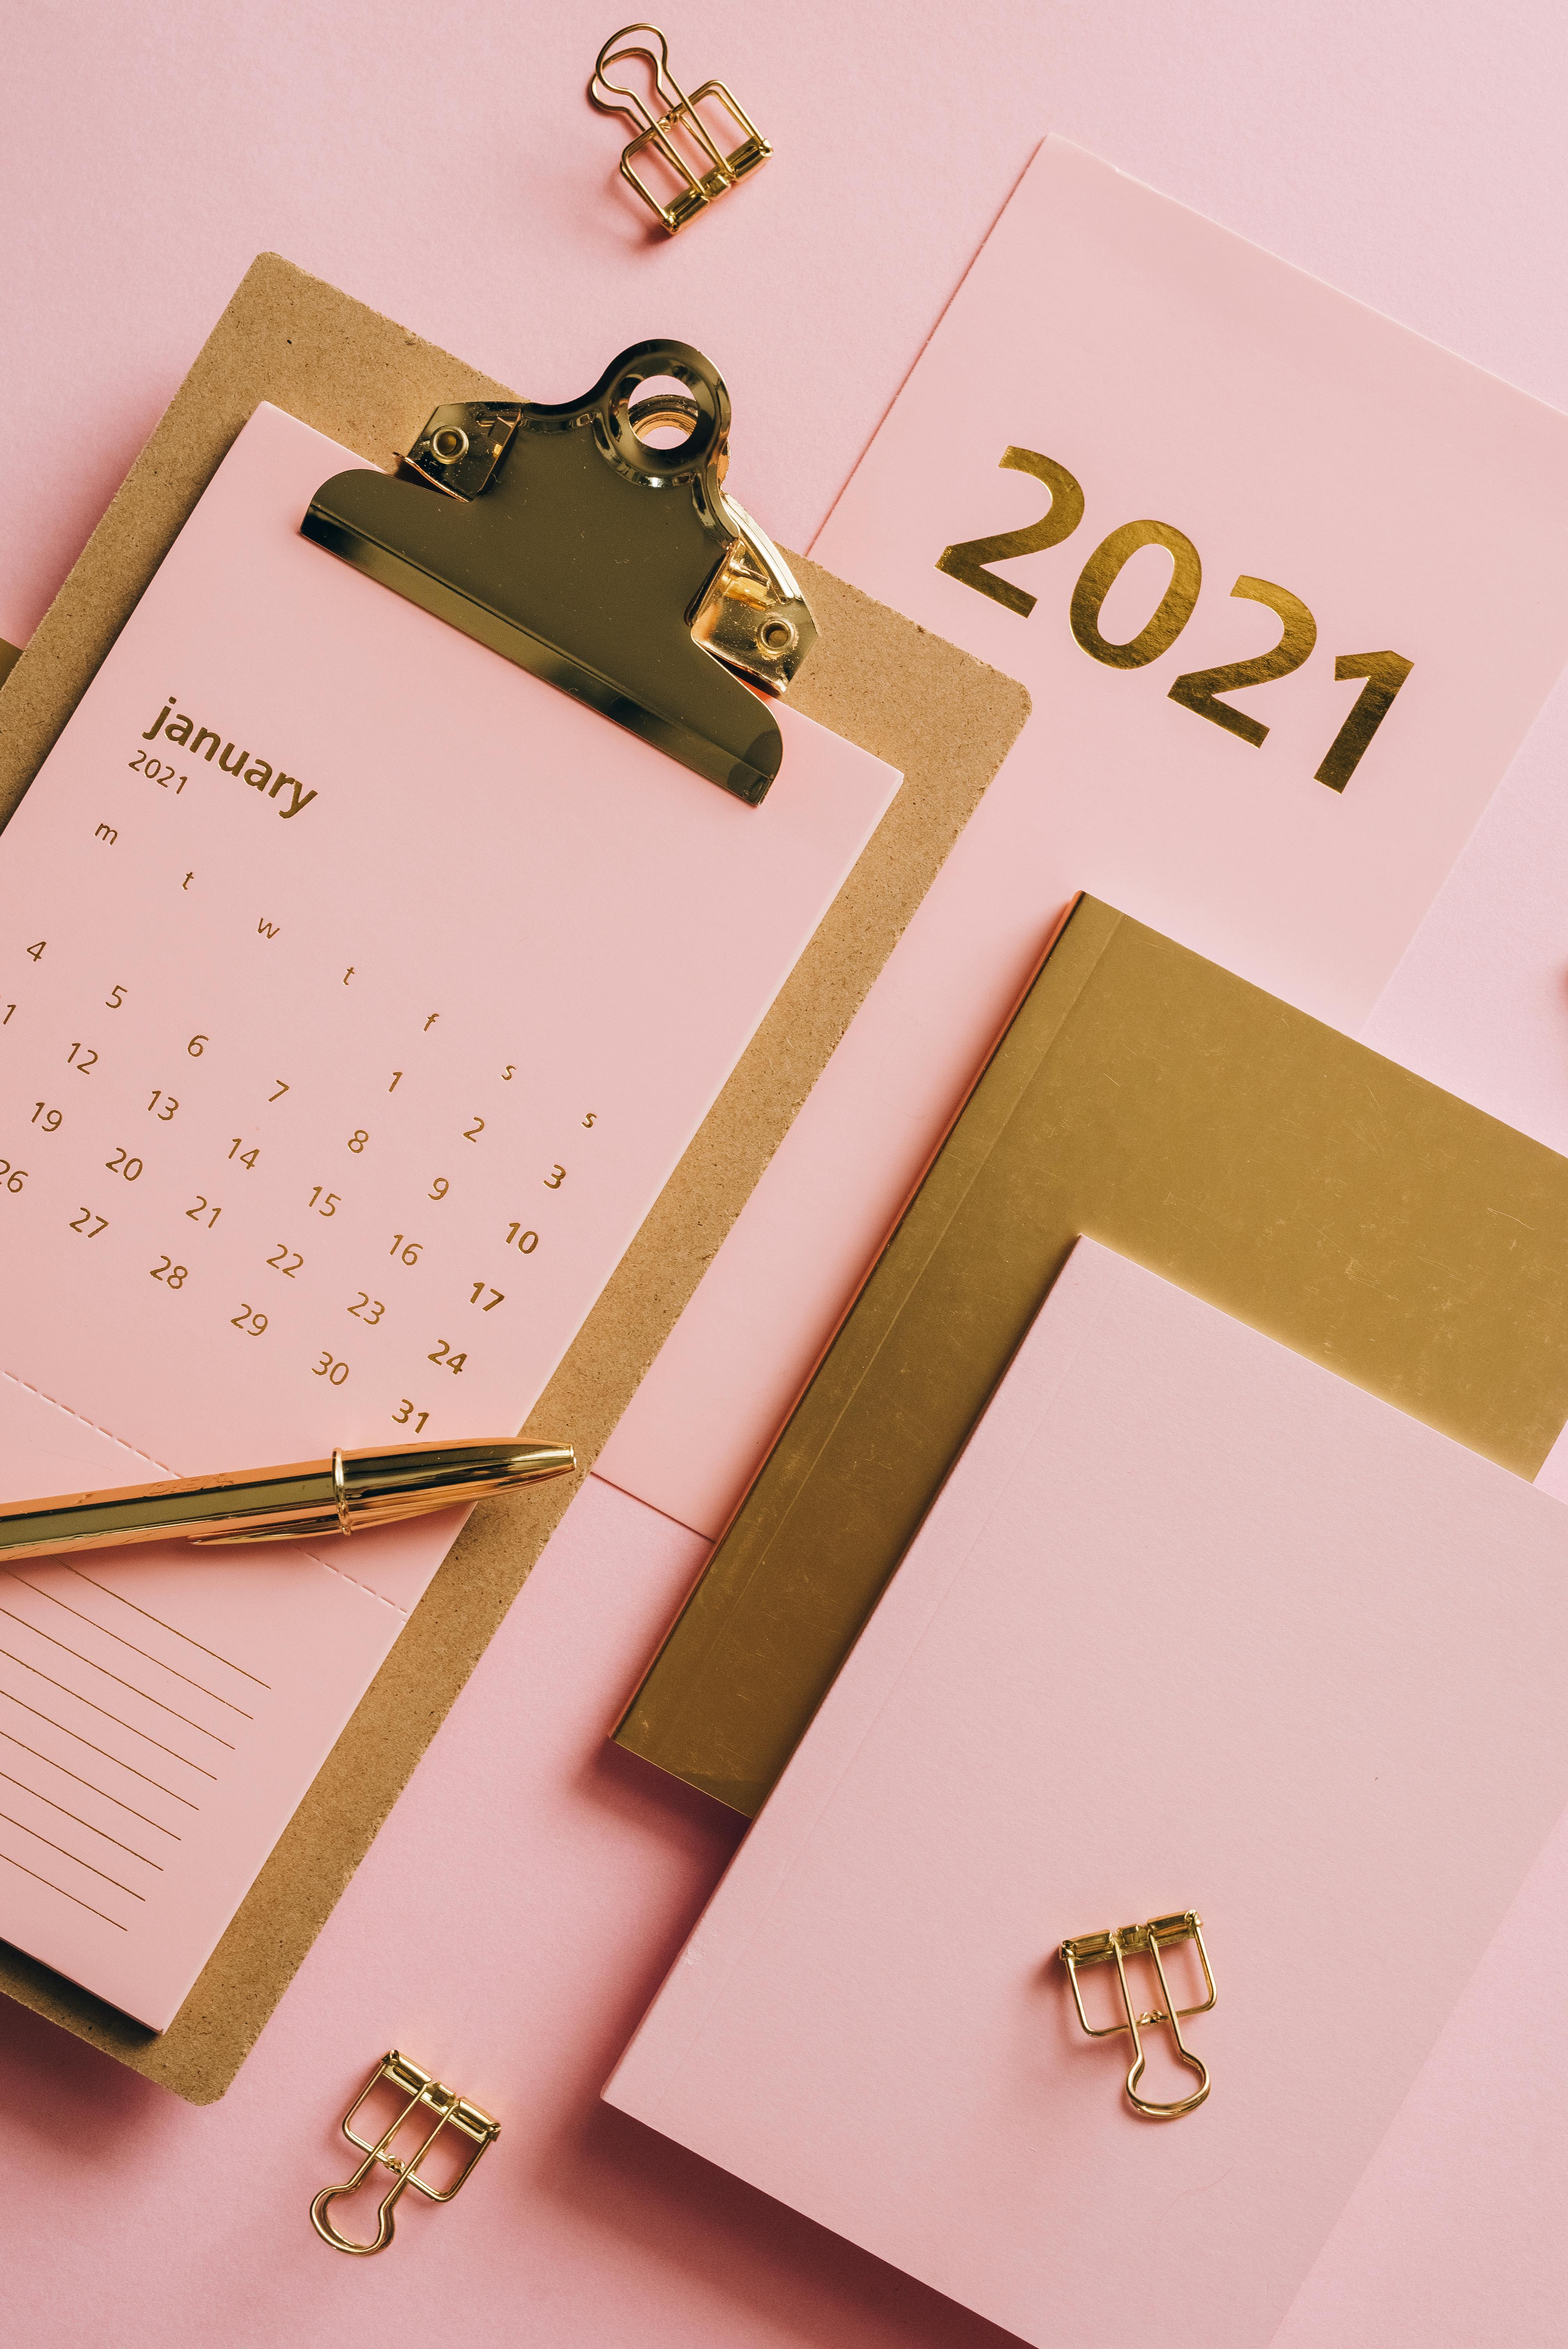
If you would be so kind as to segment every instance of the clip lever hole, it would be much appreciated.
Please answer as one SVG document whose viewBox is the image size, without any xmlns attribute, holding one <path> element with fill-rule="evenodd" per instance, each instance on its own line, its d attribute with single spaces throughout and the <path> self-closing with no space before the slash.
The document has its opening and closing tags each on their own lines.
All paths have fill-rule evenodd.
<svg viewBox="0 0 1568 2349">
<path fill-rule="evenodd" d="M 627 419 L 636 438 L 646 450 L 666 454 L 686 445 L 699 422 L 699 410 L 686 387 L 674 378 L 654 378 L 638 388 L 638 397 L 627 406 Z"/>
</svg>

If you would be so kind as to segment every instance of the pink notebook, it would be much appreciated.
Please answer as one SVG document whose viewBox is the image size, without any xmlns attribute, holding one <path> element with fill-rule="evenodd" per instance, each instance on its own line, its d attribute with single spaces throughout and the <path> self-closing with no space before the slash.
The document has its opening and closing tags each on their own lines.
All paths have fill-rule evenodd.
<svg viewBox="0 0 1568 2349">
<path fill-rule="evenodd" d="M 811 551 L 838 574 L 1027 685 L 1036 712 L 602 1458 L 602 1473 L 700 1532 L 719 1533 L 1072 894 L 1085 888 L 1315 1016 L 1357 1033 L 1568 657 L 1568 419 L 1057 137 L 1047 140 L 1017 186 Z M 1011 605 L 936 566 L 946 548 L 996 539 L 978 565 Z M 1048 460 L 1074 487 L 1000 462 L 1011 449 Z M 1337 742 L 1339 791 L 1315 778 Z M 1247 684 L 1277 647 L 1276 675 Z"/>
<path fill-rule="evenodd" d="M 898 787 L 892 771 L 785 710 L 786 769 L 762 810 L 742 803 L 300 539 L 299 518 L 346 451 L 266 406 L 240 436 L 82 700 L 0 843 L 0 1500 L 325 1455 L 333 1446 L 512 1432 L 529 1412 Z M 451 1542 L 450 1515 L 342 1545 L 202 1554 L 180 1546 L 0 1570 L 0 1934 L 150 2025 L 166 2026 Z"/>
<path fill-rule="evenodd" d="M 1179 2349 L 1262 2349 L 1280 2320 L 1568 1796 L 1568 1520 L 1559 1504 L 1095 1244 L 1081 1240 L 884 1600 L 608 2085 L 607 2100 L 1031 2342 L 1158 2339 Z M 1219 2003 L 1185 2027 L 1213 2081 L 1206 2105 L 1163 2125 L 1135 2117 L 1122 2095 L 1128 2043 L 1082 2034 L 1055 1951 L 1061 1939 L 1192 1907 L 1203 1917 Z M 1191 2084 L 1150 2033 L 1146 2095 L 1174 2097 Z M 1106 1978 L 1088 1976 L 1091 2020 L 1109 2019 Z"/>
</svg>

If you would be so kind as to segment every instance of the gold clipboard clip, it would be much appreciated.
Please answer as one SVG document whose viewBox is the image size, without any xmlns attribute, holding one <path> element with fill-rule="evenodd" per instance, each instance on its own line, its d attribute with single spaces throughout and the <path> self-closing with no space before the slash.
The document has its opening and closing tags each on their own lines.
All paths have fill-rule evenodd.
<svg viewBox="0 0 1568 2349">
<path fill-rule="evenodd" d="M 1212 2009 L 1217 1996 L 1198 1914 L 1191 1910 L 1153 1918 L 1149 1921 L 1063 1940 L 1058 1951 L 1070 1981 L 1078 2020 L 1086 2034 L 1098 2037 L 1130 2032 L 1135 2056 L 1125 2081 L 1127 2097 L 1140 2116 L 1161 2120 L 1177 2117 L 1198 2107 L 1209 2095 L 1210 2078 L 1206 2066 L 1183 2041 L 1181 2021 Z M 1199 2085 L 1189 2096 L 1169 2103 L 1152 2103 L 1137 2093 L 1146 2062 L 1140 2028 L 1162 2023 L 1169 2027 L 1179 2060 L 1198 2076 Z M 1115 1961 L 1125 2021 L 1100 2027 L 1091 2025 L 1085 2012 L 1078 1978 L 1079 1969 Z M 1208 1995 L 1202 2003 L 1177 2008 L 1164 1971 L 1161 1949 L 1189 1939 L 1195 1943 Z M 1152 1959 L 1164 2005 L 1140 2013 L 1134 2012 L 1124 1959 L 1141 1954 Z"/>
<path fill-rule="evenodd" d="M 496 399 L 451 404 L 436 409 L 403 461 L 409 480 L 363 469 L 338 473 L 318 489 L 301 526 L 304 535 L 469 636 L 589 705 L 752 806 L 761 802 L 782 764 L 782 734 L 761 696 L 782 697 L 817 638 L 810 609 L 779 551 L 724 489 L 731 407 L 723 379 L 703 354 L 677 341 L 647 341 L 622 353 L 586 396 L 559 406 Z M 636 397 L 645 383 L 672 378 L 684 391 Z M 660 427 L 682 431 L 680 446 L 656 445 Z"/>
<path fill-rule="evenodd" d="M 347 2181 L 318 2191 L 310 2206 L 311 2223 L 321 2239 L 335 2250 L 357 2257 L 383 2251 L 393 2240 L 396 2203 L 409 2186 L 432 2201 L 448 2202 L 455 2197 L 484 2153 L 500 2134 L 500 2122 L 438 2082 L 417 2064 L 393 2049 L 377 2064 L 343 2120 L 343 2134 L 366 2157 Z M 378 2164 L 391 2173 L 394 2181 L 378 2206 L 376 2236 L 369 2241 L 356 2241 L 339 2233 L 327 2214 L 331 2202 L 356 2192 Z M 366 2099 L 384 2080 L 391 2083 L 407 2099 L 393 2123 L 377 2141 L 371 2142 L 356 2133 L 353 2123 Z M 419 2174 L 420 2166 L 443 2132 L 450 2127 L 472 2147 L 453 2182 L 444 2189 L 434 2187 Z M 416 2150 L 405 2157 L 393 2154 L 390 2147 L 400 2131 L 417 2115 L 431 2122 Z"/>
<path fill-rule="evenodd" d="M 771 155 L 771 148 L 723 83 L 709 79 L 687 98 L 670 72 L 665 35 L 653 25 L 636 24 L 623 28 L 605 42 L 598 56 L 587 94 L 601 111 L 622 113 L 637 130 L 621 156 L 620 172 L 669 234 L 675 233 Z M 656 117 L 636 91 L 608 78 L 606 68 L 632 57 L 644 59 L 652 70 L 656 94 L 665 111 Z M 655 151 L 682 184 L 669 204 L 663 203 L 634 166 L 648 150 Z M 705 101 L 723 108 L 744 134 L 738 145 L 727 151 L 719 148 L 696 109 Z"/>
</svg>

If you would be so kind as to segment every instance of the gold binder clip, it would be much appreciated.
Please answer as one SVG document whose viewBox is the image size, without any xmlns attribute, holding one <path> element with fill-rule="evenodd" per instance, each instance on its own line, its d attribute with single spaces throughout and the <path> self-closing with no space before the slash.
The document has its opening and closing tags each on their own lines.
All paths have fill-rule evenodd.
<svg viewBox="0 0 1568 2349">
<path fill-rule="evenodd" d="M 393 2238 L 395 2205 L 410 2185 L 433 2202 L 452 2200 L 487 2148 L 500 2134 L 500 2123 L 433 2078 L 429 2074 L 395 2050 L 388 2052 L 376 2067 L 342 2121 L 344 2134 L 366 2157 L 347 2181 L 318 2192 L 309 2207 L 312 2224 L 322 2240 L 336 2250 L 357 2257 L 384 2250 Z M 355 2193 L 378 2164 L 393 2175 L 393 2184 L 379 2204 L 376 2235 L 370 2241 L 355 2241 L 339 2233 L 327 2215 L 328 2206 L 338 2198 Z M 472 2147 L 452 2184 L 438 2189 L 419 2174 L 420 2166 L 444 2130 L 452 2128 Z M 352 2123 L 371 2094 L 384 2081 L 389 2081 L 406 2100 L 394 2121 L 373 2144 L 356 2133 Z M 393 2142 L 410 2119 L 420 2128 L 428 2117 L 430 2123 L 414 2151 L 401 2157 L 390 2151 Z"/>
<path fill-rule="evenodd" d="M 590 100 L 603 111 L 622 113 L 638 130 L 622 153 L 621 173 L 671 235 L 770 156 L 772 149 L 722 82 L 708 80 L 688 98 L 669 72 L 666 37 L 657 26 L 637 23 L 617 32 L 602 47 L 589 87 Z M 655 88 L 665 111 L 657 118 L 636 92 L 607 78 L 606 67 L 630 57 L 642 57 L 652 69 Z M 652 148 L 683 184 L 669 204 L 664 204 L 634 167 L 635 160 Z M 739 144 L 727 152 L 721 150 L 696 109 L 704 100 L 720 105 L 745 134 Z"/>
<path fill-rule="evenodd" d="M 1154 2119 L 1172 2118 L 1195 2109 L 1210 2094 L 1208 2069 L 1184 2042 L 1180 2028 L 1181 2020 L 1211 2010 L 1216 2002 L 1216 1992 L 1198 1914 L 1191 1910 L 1151 1919 L 1146 1922 L 1063 1940 L 1058 1952 L 1068 1973 L 1080 2025 L 1089 2036 L 1104 2036 L 1130 2031 L 1135 2055 L 1125 2082 L 1127 2096 L 1138 2114 Z M 1136 2092 L 1147 2061 L 1140 2034 L 1141 2025 L 1168 2024 L 1179 2060 L 1198 2076 L 1199 2085 L 1190 2095 L 1171 2103 L 1150 2102 Z M 1092 2026 L 1086 2016 L 1078 1978 L 1078 1969 L 1112 1961 L 1116 1963 L 1125 2021 L 1100 2027 Z M 1178 2008 L 1166 1979 L 1161 1949 L 1188 1939 L 1195 1942 L 1208 1993 L 1200 2004 Z M 1124 1959 L 1142 1954 L 1152 1959 L 1164 2004 L 1142 2013 L 1134 2013 Z"/>
</svg>

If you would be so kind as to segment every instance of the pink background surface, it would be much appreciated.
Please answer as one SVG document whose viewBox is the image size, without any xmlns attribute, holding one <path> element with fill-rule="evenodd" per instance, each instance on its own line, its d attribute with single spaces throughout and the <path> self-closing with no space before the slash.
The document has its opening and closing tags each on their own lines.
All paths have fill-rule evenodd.
<svg viewBox="0 0 1568 2349">
<path fill-rule="evenodd" d="M 1550 291 L 1568 224 L 1568 165 L 1557 123 L 1568 30 L 1543 0 L 1474 12 L 1443 0 L 1313 0 L 1287 13 L 1230 1 L 971 6 L 959 41 L 935 0 L 769 14 L 697 6 L 664 13 L 683 78 L 726 78 L 779 150 L 762 174 L 676 243 L 653 243 L 614 178 L 621 132 L 579 94 L 612 16 L 571 1 L 503 20 L 476 6 L 110 6 L 13 11 L 0 100 L 0 217 L 6 224 L 0 518 L 0 635 L 24 641 L 253 254 L 272 246 L 544 398 L 580 392 L 625 342 L 672 332 L 711 351 L 736 398 L 734 488 L 770 530 L 799 547 L 815 532 L 1040 137 L 1053 128 L 1528 390 L 1568 409 L 1568 314 Z M 194 2112 L 15 2009 L 0 2008 L 0 2232 L 17 2328 L 40 2344 L 419 2339 L 462 2315 L 533 2343 L 978 2349 L 1004 2336 L 593 2104 L 598 2085 L 720 1868 L 733 1824 L 600 1751 L 599 1731 L 702 1552 L 680 1529 L 592 1486 L 493 1647 L 227 2100 Z M 1288 2349 L 1556 2341 L 1568 2266 L 1560 2226 L 1568 2064 L 1542 1951 L 1568 1916 L 1568 1835 L 1559 1832 L 1286 2322 Z M 1366 1040 L 1553 1144 L 1568 1148 L 1567 692 L 1559 688 L 1368 1026 Z M 414 2211 L 380 2262 L 334 2261 L 304 2224 L 310 2191 L 346 2170 L 335 2118 L 364 2067 L 396 2041 L 504 2115 L 509 2133 L 457 2205 Z"/>
</svg>

